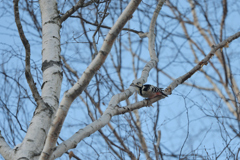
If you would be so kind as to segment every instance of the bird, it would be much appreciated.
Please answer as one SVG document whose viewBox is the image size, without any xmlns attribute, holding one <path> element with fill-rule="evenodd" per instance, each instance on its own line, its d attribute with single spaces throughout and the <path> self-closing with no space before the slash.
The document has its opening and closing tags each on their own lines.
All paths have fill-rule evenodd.
<svg viewBox="0 0 240 160">
<path fill-rule="evenodd" d="M 162 96 L 167 97 L 167 95 L 163 93 L 163 88 L 159 88 L 152 85 L 148 84 L 143 85 L 141 82 L 137 82 L 136 84 L 132 83 L 133 84 L 129 85 L 135 87 L 139 95 L 145 98 L 146 98 L 150 99 L 155 97 L 158 96 Z"/>
</svg>

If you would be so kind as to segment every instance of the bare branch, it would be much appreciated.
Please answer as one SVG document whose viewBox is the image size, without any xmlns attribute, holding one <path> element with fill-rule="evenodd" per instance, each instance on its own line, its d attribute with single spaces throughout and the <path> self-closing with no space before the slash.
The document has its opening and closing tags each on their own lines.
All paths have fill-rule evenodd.
<svg viewBox="0 0 240 160">
<path fill-rule="evenodd" d="M 143 84 L 147 82 L 147 80 L 150 70 L 156 66 L 158 62 L 158 59 L 155 52 L 155 37 L 154 30 L 156 21 L 159 13 L 161 9 L 163 4 L 164 4 L 165 0 L 160 0 L 158 3 L 153 15 L 150 25 L 150 27 L 148 35 L 149 40 L 148 47 L 151 59 L 145 66 L 142 72 L 141 78 L 134 80 L 133 83 L 141 82 Z"/>
<path fill-rule="evenodd" d="M 60 19 L 60 23 L 62 23 L 69 17 L 77 10 L 82 7 L 85 7 L 95 2 L 97 2 L 97 0 L 92 0 L 86 3 L 83 2 L 86 0 L 79 0 L 75 6 L 74 6 L 63 15 L 62 15 Z"/>
<path fill-rule="evenodd" d="M 30 45 L 24 33 L 19 16 L 18 4 L 19 0 L 14 0 L 14 8 L 15 20 L 21 40 L 25 48 L 25 55 L 26 53 L 25 62 L 25 76 L 34 98 L 37 103 L 37 107 L 34 113 L 34 116 L 29 127 L 26 135 L 22 143 L 24 148 L 26 146 L 32 151 L 36 149 L 37 148 L 39 149 L 43 147 L 43 144 L 41 139 L 45 139 L 46 135 L 46 130 L 48 130 L 50 125 L 49 124 L 49 118 L 52 118 L 50 117 L 45 117 L 45 111 L 47 112 L 50 111 L 50 115 L 52 113 L 50 108 L 48 104 L 47 106 L 45 103 L 38 92 L 36 85 L 36 84 L 33 79 L 30 68 L 31 68 L 30 63 Z M 43 126 L 42 123 L 46 125 Z M 30 144 L 29 140 L 31 140 Z M 45 108 L 46 110 L 44 111 Z"/>
<path fill-rule="evenodd" d="M 132 0 L 128 5 L 109 32 L 105 39 L 105 40 L 98 54 L 85 71 L 81 77 L 78 81 L 72 88 L 65 92 L 64 96 L 60 104 L 60 106 L 53 121 L 52 127 L 50 129 L 46 141 L 42 154 L 42 157 L 45 157 L 45 159 L 52 159 L 61 156 L 64 152 L 73 147 L 78 143 L 86 136 L 88 135 L 87 131 L 83 130 L 83 135 L 81 135 L 81 138 L 77 138 L 71 145 L 67 145 L 67 147 L 59 147 L 60 149 L 55 150 L 51 157 L 51 154 L 56 144 L 57 136 L 58 138 L 63 123 L 65 119 L 70 106 L 73 101 L 86 87 L 89 83 L 92 78 L 97 71 L 102 65 L 107 57 L 116 38 L 126 23 L 132 16 L 132 15 L 137 8 L 141 1 L 141 0 L 136 1 Z M 98 120 L 88 126 L 96 125 L 93 130 L 90 126 L 90 129 L 92 133 L 96 131 L 95 129 L 99 129 L 98 127 L 102 127 L 101 124 L 98 126 Z M 103 114 L 104 123 L 102 123 L 103 126 L 109 122 L 109 116 L 104 116 Z"/>
<path fill-rule="evenodd" d="M 221 25 L 220 30 L 220 37 L 219 38 L 221 43 L 223 36 L 223 31 L 225 23 L 225 22 L 227 15 L 228 11 L 227 6 L 227 0 L 222 0 L 223 12 L 220 27 Z"/>
<path fill-rule="evenodd" d="M 14 158 L 11 157 L 15 154 L 13 154 L 14 150 L 10 148 L 10 147 L 5 140 L 1 133 L 1 129 L 0 131 L 0 153 L 6 160 L 10 160 Z"/>
<path fill-rule="evenodd" d="M 92 59 L 94 59 L 97 53 L 98 53 L 96 44 L 95 40 L 95 36 L 99 30 L 101 25 L 102 25 L 102 24 L 104 20 L 107 16 L 108 15 L 107 12 L 108 7 L 111 1 L 111 0 L 106 4 L 103 14 L 103 16 L 98 26 L 97 27 L 97 28 L 94 33 L 92 37 L 93 41 L 93 47 L 95 52 L 92 56 Z"/>
<path fill-rule="evenodd" d="M 214 91 L 214 88 L 210 88 L 206 87 L 198 86 L 197 85 L 185 82 L 182 84 L 189 86 L 199 89 L 209 91 Z M 172 80 L 176 80 L 174 78 L 167 73 L 162 70 L 158 68 L 157 67 L 157 71 L 161 72 L 163 74 L 167 77 Z"/>
<path fill-rule="evenodd" d="M 79 79 L 78 74 L 77 76 L 77 71 L 76 71 L 70 67 L 70 66 L 66 61 L 66 59 L 62 56 L 60 56 L 64 63 L 64 64 L 69 71 L 73 73 L 75 77 Z"/>
<path fill-rule="evenodd" d="M 15 22 L 18 29 L 19 35 L 24 46 L 25 50 L 25 55 L 26 53 L 25 60 L 25 76 L 27 80 L 29 86 L 32 92 L 33 96 L 35 100 L 38 104 L 40 103 L 39 101 L 43 102 L 39 93 L 37 89 L 36 84 L 32 76 L 30 68 L 31 68 L 30 61 L 30 57 L 31 53 L 30 49 L 30 45 L 27 39 L 23 30 L 19 15 L 19 13 L 18 4 L 19 0 L 14 0 L 14 6 Z"/>
<path fill-rule="evenodd" d="M 229 144 L 230 146 L 231 141 L 237 137 L 237 134 L 236 136 L 229 140 L 229 141 L 225 147 L 223 149 L 217 156 L 216 159 L 218 159 L 222 153 L 223 153 L 226 148 L 228 148 Z"/>
<path fill-rule="evenodd" d="M 189 4 L 190 4 L 193 17 L 194 21 L 194 24 L 204 38 L 207 42 L 209 46 L 212 46 L 213 44 L 208 37 L 206 33 L 202 27 L 200 26 L 199 21 L 197 17 L 196 10 L 195 11 L 195 6 L 192 0 L 188 0 Z"/>
<path fill-rule="evenodd" d="M 156 160 L 160 158 L 158 158 L 159 154 L 158 149 L 157 149 L 160 145 L 161 136 L 161 132 L 159 129 L 158 134 L 157 141 L 156 145 L 154 145 L 155 154 Z M 160 156 L 162 157 L 162 155 Z M 164 158 L 162 158 L 162 159 L 163 159 Z"/>
<path fill-rule="evenodd" d="M 87 20 L 80 16 L 70 16 L 74 18 L 79 18 L 88 24 L 95 26 L 99 26 L 102 28 L 111 29 L 111 27 L 104 25 L 100 24 L 102 25 L 100 25 L 97 23 L 93 23 Z M 128 28 L 124 28 L 121 30 L 127 31 L 138 34 L 138 35 L 140 38 L 144 38 L 148 36 L 148 31 L 147 33 L 141 32 L 143 31 L 139 31 L 132 29 Z"/>
<path fill-rule="evenodd" d="M 159 0 L 156 8 L 153 14 L 153 16 L 151 20 L 149 31 L 148 37 L 149 39 L 148 43 L 148 47 L 151 59 L 151 60 L 154 59 L 155 59 L 156 63 L 158 62 L 158 59 L 156 55 L 155 48 L 155 36 L 154 32 L 155 26 L 157 19 L 157 18 L 162 7 L 165 1 L 166 0 Z"/>
<path fill-rule="evenodd" d="M 140 81 L 142 84 L 146 83 L 147 79 L 149 75 L 150 70 L 156 66 L 158 62 L 158 59 L 156 55 L 155 48 L 155 36 L 154 32 L 155 26 L 157 19 L 157 18 L 162 7 L 165 1 L 166 0 L 159 0 L 156 8 L 154 12 L 151 20 L 150 25 L 148 36 L 149 40 L 148 43 L 148 48 L 151 60 L 146 64 L 142 72 L 141 78 L 134 80 L 133 83 L 136 83 Z M 151 158 L 149 154 L 147 146 L 144 138 L 142 134 L 142 132 L 139 127 L 141 126 L 138 126 L 139 130 L 138 137 L 139 137 L 142 148 L 146 157 L 146 159 L 151 159 Z"/>
<path fill-rule="evenodd" d="M 130 112 L 136 109 L 139 109 L 146 106 L 150 106 L 148 105 L 151 104 L 160 100 L 161 99 L 165 98 L 166 97 L 157 96 L 157 97 L 150 99 L 144 99 L 143 101 L 139 101 L 133 104 L 128 105 L 123 107 L 115 107 L 114 115 L 118 115 L 128 113 L 126 112 Z"/>
<path fill-rule="evenodd" d="M 160 145 L 161 135 L 161 131 L 159 129 L 158 134 L 157 142 L 156 146 L 159 146 Z"/>
<path fill-rule="evenodd" d="M 240 32 L 237 32 L 237 33 L 231 36 L 222 42 L 221 42 L 217 45 L 216 46 L 212 46 L 212 49 L 210 53 L 201 61 L 192 69 L 189 72 L 178 78 L 169 85 L 165 90 L 168 94 L 171 94 L 174 89 L 180 84 L 181 84 L 191 77 L 194 73 L 201 69 L 204 65 L 207 65 L 209 60 L 210 60 L 210 58 L 214 56 L 214 54 L 217 50 L 222 48 L 227 44 L 234 40 L 234 39 L 238 39 L 236 38 L 240 37 Z"/>
<path fill-rule="evenodd" d="M 104 126 L 108 123 L 115 114 L 114 113 L 114 106 L 115 106 L 121 101 L 126 99 L 131 96 L 133 92 L 132 92 L 128 89 L 124 91 L 126 92 L 119 93 L 118 95 L 113 96 L 106 110 L 100 118 L 92 123 L 86 126 L 85 128 L 81 129 L 77 132 L 71 137 L 67 140 L 62 143 L 57 147 L 56 148 L 52 154 L 53 155 L 49 158 L 51 159 L 56 158 L 62 155 L 65 151 L 75 147 L 81 140 L 90 135 Z"/>
<path fill-rule="evenodd" d="M 136 157 L 135 156 L 131 151 L 124 143 L 120 136 L 118 134 L 115 129 L 109 121 L 108 125 L 111 130 L 112 131 L 114 135 L 123 147 L 123 148 L 120 147 L 115 145 L 112 141 L 109 140 L 109 138 L 105 136 L 101 129 L 98 130 L 103 137 L 107 144 L 109 144 L 109 143 L 115 146 L 116 147 L 117 147 L 123 151 L 127 153 L 132 160 L 136 160 Z M 93 122 L 94 120 L 95 122 L 95 119 L 92 114 L 91 110 L 90 110 L 88 105 L 83 99 L 81 96 L 79 96 L 82 101 L 84 102 L 87 107 L 89 115 Z M 85 92 L 88 96 L 93 104 L 96 106 L 97 106 L 97 104 L 94 100 L 85 89 Z M 101 115 L 103 114 L 103 112 L 100 107 L 97 107 Z M 114 150 L 110 145 L 108 146 L 112 149 L 110 150 Z"/>
<path fill-rule="evenodd" d="M 206 55 L 202 49 L 201 49 L 197 43 L 193 41 L 193 40 L 189 34 L 186 26 L 185 23 L 181 17 L 181 13 L 177 10 L 175 10 L 179 13 L 178 14 L 177 16 L 176 14 L 173 9 L 173 8 L 176 9 L 176 8 L 171 6 L 171 8 L 170 6 L 171 10 L 175 16 L 179 17 L 179 21 L 181 25 L 185 35 L 187 39 L 190 46 L 191 50 L 194 55 L 195 59 L 195 63 L 198 63 L 198 59 L 196 54 L 193 48 L 193 45 L 197 47 L 197 48 L 202 54 L 202 55 L 206 56 Z M 221 82 L 224 83 L 221 76 L 219 71 L 218 70 L 213 64 L 211 61 L 210 64 L 218 75 Z"/>
<path fill-rule="evenodd" d="M 207 42 L 209 46 L 211 46 L 215 43 L 211 41 L 204 30 L 203 29 L 200 25 L 197 16 L 195 8 L 195 5 L 192 0 L 188 0 L 188 2 L 189 2 L 192 9 L 192 13 L 194 20 L 194 24 L 199 31 L 200 33 L 204 38 Z M 217 56 L 222 65 L 224 69 L 225 75 L 226 87 L 228 83 L 228 69 L 226 65 L 224 54 L 223 54 L 220 49 L 220 52 L 219 50 Z M 205 17 L 207 20 L 209 26 L 211 27 L 211 25 L 206 16 Z M 227 14 L 226 9 L 225 7 L 223 13 L 226 14 Z M 222 26 L 224 23 L 223 19 L 221 23 Z M 223 2 L 224 4 L 222 5 L 227 5 L 225 4 L 227 3 Z M 210 35 L 211 36 L 212 36 L 211 32 Z M 214 41 L 213 37 L 212 40 Z"/>
</svg>

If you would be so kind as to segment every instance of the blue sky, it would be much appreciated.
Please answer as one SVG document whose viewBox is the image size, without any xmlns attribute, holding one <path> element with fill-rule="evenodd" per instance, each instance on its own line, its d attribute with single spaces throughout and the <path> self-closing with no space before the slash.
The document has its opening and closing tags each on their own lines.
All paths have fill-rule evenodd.
<svg viewBox="0 0 240 160">
<path fill-rule="evenodd" d="M 226 144 L 224 143 L 223 138 L 228 140 L 235 135 L 227 127 L 228 134 L 220 131 L 225 129 L 221 122 L 236 125 L 234 118 L 229 112 L 224 103 L 217 95 L 211 92 L 200 91 L 184 85 L 180 85 L 174 91 L 172 95 L 159 102 L 160 106 L 159 111 L 160 116 L 157 127 L 162 133 L 161 146 L 164 153 L 171 154 L 166 148 L 170 148 L 175 153 L 180 153 L 181 148 L 183 154 L 188 154 L 193 150 L 198 149 L 198 154 L 206 155 L 206 149 L 210 155 L 222 150 Z M 169 9 L 165 5 L 159 16 L 158 21 L 161 26 L 157 27 L 157 38 L 156 51 L 160 53 L 158 67 L 162 69 L 176 79 L 194 66 L 193 57 L 187 42 L 184 38 L 176 37 L 173 39 L 165 39 L 167 33 L 161 27 L 166 28 L 174 33 L 185 36 L 178 21 L 171 21 L 165 17 L 161 17 L 161 15 L 171 14 Z M 86 43 L 77 43 L 85 41 L 79 20 L 73 18 L 64 22 L 61 32 L 62 53 L 69 61 L 74 69 L 78 70 L 79 77 L 91 61 L 90 56 L 90 52 Z M 6 62 L 10 55 L 14 57 L 6 65 L 9 73 L 14 74 L 13 69 L 19 69 L 19 78 L 24 79 L 23 69 L 24 65 L 24 49 L 19 38 L 11 11 L 1 17 L 0 33 L 1 59 Z M 74 101 L 66 119 L 63 129 L 60 135 L 63 139 L 67 139 L 79 129 L 91 122 L 86 109 L 81 101 L 78 99 Z M 37 85 L 40 90 L 41 84 L 41 40 L 38 36 L 38 33 L 30 27 L 23 27 L 28 31 L 26 34 L 31 45 L 31 55 L 33 68 L 35 67 L 39 69 L 33 72 L 34 76 L 38 78 Z M 154 108 L 150 107 L 143 108 L 139 110 L 142 120 L 142 126 L 147 143 L 152 143 L 155 134 L 151 133 L 153 117 L 156 116 L 157 108 L 155 103 Z M 98 131 L 79 144 L 80 148 L 74 150 L 74 153 L 94 155 L 94 151 L 90 150 L 87 143 L 93 143 L 100 151 L 102 146 L 98 144 L 99 142 L 108 150 L 104 143 L 102 138 L 95 140 L 100 137 Z M 132 72 L 129 68 L 132 60 L 130 53 L 122 48 L 123 68 L 121 73 L 124 78 L 124 85 L 127 89 L 134 78 Z M 238 19 L 239 15 L 237 7 L 233 5 L 231 9 L 237 12 L 231 12 L 228 16 L 226 23 L 227 31 L 223 36 L 227 37 L 239 31 L 240 23 Z M 149 18 L 146 16 L 136 12 L 130 22 L 130 28 L 137 30 L 148 31 Z M 147 48 L 148 42 L 147 38 L 143 39 L 142 48 L 138 47 L 139 36 L 131 32 L 131 39 L 136 42 L 132 44 L 133 50 L 141 56 L 144 60 L 150 60 Z M 232 60 L 232 67 L 236 72 L 236 79 L 239 80 L 238 69 L 239 44 L 240 40 L 236 40 L 224 51 L 231 56 L 236 56 L 236 61 Z M 162 74 L 157 74 L 154 68 L 150 73 L 147 83 L 157 86 L 157 75 L 158 79 L 159 87 L 166 87 L 172 82 Z M 200 72 L 196 72 L 187 82 L 199 85 L 205 87 L 211 87 Z M 123 130 L 123 126 L 119 126 L 119 121 L 124 121 L 129 114 L 113 117 L 112 122 L 122 136 L 127 136 L 128 132 Z M 104 65 L 108 68 L 109 73 L 113 77 L 117 76 L 116 72 L 112 67 L 111 60 L 111 56 L 109 55 Z M 107 96 L 102 100 L 106 105 L 101 105 L 102 110 L 104 111 L 113 93 L 106 93 L 107 89 L 102 88 L 102 94 Z M 26 101 L 21 105 L 26 105 L 27 112 L 32 115 L 34 108 L 32 102 Z M 71 87 L 64 76 L 62 87 L 61 98 L 65 91 Z M 111 53 L 114 57 L 114 61 L 117 62 L 115 51 L 119 48 L 119 39 L 116 39 L 116 46 L 113 46 Z M 206 54 L 210 51 L 210 47 L 199 37 L 199 43 L 201 43 Z M 194 36 L 199 36 L 195 28 L 188 25 L 188 31 Z M 121 38 L 125 40 L 123 44 L 129 47 L 127 41 L 127 32 L 123 31 Z M 88 88 L 91 93 L 95 90 L 94 86 L 95 82 L 93 78 Z M 230 116 L 225 120 L 218 120 L 214 117 L 214 113 L 221 116 Z M 139 20 L 138 15 L 142 16 L 143 26 L 135 25 L 135 21 Z M 140 77 L 142 69 L 146 63 L 139 62 L 139 67 L 138 78 Z M 239 144 L 239 140 L 236 137 L 231 143 L 236 149 Z M 19 115 L 24 122 L 30 122 L 31 116 L 27 117 Z M 14 105 L 15 93 L 10 91 L 12 102 L 8 105 Z M 112 26 L 110 18 L 103 22 L 105 25 Z M 97 46 L 99 50 L 103 41 L 100 36 Z M 111 136 L 111 133 L 107 126 L 102 129 Z M 184 2 L 181 5 L 183 10 L 190 6 Z M 211 66 L 203 66 L 207 71 L 211 73 Z M 25 16 L 25 11 L 20 15 L 24 15 L 24 20 L 30 21 L 29 17 Z M 109 30 L 103 29 L 101 34 L 106 35 Z M 88 30 L 95 29 L 94 26 L 87 25 Z M 26 81 L 22 80 L 22 85 L 27 86 Z M 88 33 L 90 38 L 94 31 Z M 103 69 L 99 70 L 105 77 Z M 36 12 L 40 12 L 36 4 Z M 205 21 L 201 21 L 201 25 L 205 25 Z M 123 106 L 127 103 L 123 102 L 119 104 Z M 143 3 L 140 7 L 147 8 Z M 148 10 L 153 11 L 154 5 Z M 26 130 L 28 124 L 23 125 Z M 118 16 L 112 17 L 115 21 Z M 134 102 L 133 96 L 129 99 Z M 217 61 L 215 56 L 212 61 Z M 139 96 L 137 100 L 143 100 Z M 186 62 L 191 60 L 192 64 Z M 14 51 L 11 54 L 7 51 Z M 197 13 L 202 16 L 200 11 Z M 200 59 L 204 57 L 199 55 Z M 177 48 L 176 44 L 181 47 Z M 116 95 L 118 92 L 113 91 Z M 141 158 L 144 159 L 143 153 Z M 105 159 L 101 156 L 100 159 Z M 21 141 L 15 140 L 19 143 Z M 183 148 L 180 147 L 185 144 Z M 20 133 L 24 136 L 23 132 Z"/>
</svg>

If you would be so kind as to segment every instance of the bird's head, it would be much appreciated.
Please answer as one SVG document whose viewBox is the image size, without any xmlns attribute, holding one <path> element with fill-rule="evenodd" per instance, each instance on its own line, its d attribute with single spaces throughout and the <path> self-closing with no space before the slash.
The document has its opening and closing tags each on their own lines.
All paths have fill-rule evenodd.
<svg viewBox="0 0 240 160">
<path fill-rule="evenodd" d="M 140 90 L 143 86 L 144 85 L 140 82 L 136 82 L 138 83 L 133 83 L 129 86 L 132 86 Z"/>
</svg>

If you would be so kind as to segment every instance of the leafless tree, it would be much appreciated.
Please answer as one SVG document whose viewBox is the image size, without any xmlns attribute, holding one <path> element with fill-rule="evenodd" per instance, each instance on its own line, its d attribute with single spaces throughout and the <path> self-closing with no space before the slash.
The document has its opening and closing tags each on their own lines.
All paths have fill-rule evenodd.
<svg viewBox="0 0 240 160">
<path fill-rule="evenodd" d="M 0 16 L 2 22 L 0 36 L 1 34 L 0 105 L 0 153 L 4 159 L 10 160 L 14 159 L 45 160 L 58 158 L 63 159 L 238 159 L 240 148 L 239 132 L 240 128 L 239 105 L 239 41 L 240 33 L 239 10 L 240 2 L 233 0 L 214 0 L 210 1 L 196 0 L 175 1 L 171 0 L 148 1 L 134 0 L 122 1 L 100 0 L 73 0 L 69 1 L 43 0 L 36 1 L 30 0 L 16 0 L 10 1 L 2 0 Z M 148 83 L 164 88 L 164 92 L 168 97 L 159 96 L 151 99 L 143 99 L 134 94 L 135 88 L 129 85 L 138 82 L 143 84 Z"/>
</svg>

